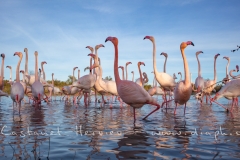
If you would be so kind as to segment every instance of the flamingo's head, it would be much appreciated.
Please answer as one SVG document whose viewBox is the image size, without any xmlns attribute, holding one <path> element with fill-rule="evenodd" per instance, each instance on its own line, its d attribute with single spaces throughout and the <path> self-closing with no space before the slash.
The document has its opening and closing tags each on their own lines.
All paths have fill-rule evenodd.
<svg viewBox="0 0 240 160">
<path fill-rule="evenodd" d="M 178 72 L 178 74 L 181 74 L 181 72 Z"/>
<path fill-rule="evenodd" d="M 11 69 L 11 66 L 7 66 L 5 67 Z"/>
<path fill-rule="evenodd" d="M 237 64 L 236 67 L 237 73 L 239 70 L 239 66 Z"/>
<path fill-rule="evenodd" d="M 122 66 L 117 67 L 120 68 L 123 70 L 124 70 L 124 67 Z"/>
<path fill-rule="evenodd" d="M 52 73 L 52 76 L 54 76 L 54 73 Z"/>
<path fill-rule="evenodd" d="M 219 53 L 214 56 L 215 59 L 219 56 L 221 55 Z"/>
<path fill-rule="evenodd" d="M 34 54 L 36 56 L 38 56 L 38 52 L 36 50 Z"/>
<path fill-rule="evenodd" d="M 22 53 L 20 52 L 15 52 L 13 56 L 18 55 L 16 56 L 22 57 Z"/>
<path fill-rule="evenodd" d="M 196 55 L 200 55 L 198 54 L 203 53 L 203 51 L 198 51 L 197 50 Z"/>
<path fill-rule="evenodd" d="M 131 62 L 127 62 L 126 65 L 133 64 Z"/>
<path fill-rule="evenodd" d="M 24 70 L 19 70 L 21 71 L 19 72 L 24 74 Z"/>
<path fill-rule="evenodd" d="M 93 54 L 94 50 L 93 47 L 89 46 L 86 46 L 86 48 L 90 49 L 90 50 Z"/>
<path fill-rule="evenodd" d="M 163 52 L 159 55 L 164 55 L 167 59 L 168 55 L 168 54 L 164 52 Z"/>
<path fill-rule="evenodd" d="M 42 70 L 39 68 L 39 69 L 40 74 Z"/>
<path fill-rule="evenodd" d="M 152 36 L 145 36 L 143 39 L 143 40 L 148 39 L 153 42 L 154 41 L 154 37 Z"/>
<path fill-rule="evenodd" d="M 75 70 L 79 67 L 74 67 L 73 70 Z"/>
<path fill-rule="evenodd" d="M 26 48 L 24 48 L 24 52 L 27 52 L 29 50 Z"/>
<path fill-rule="evenodd" d="M 118 45 L 118 39 L 116 37 L 112 37 L 110 36 L 106 38 L 105 42 L 110 41 L 114 44 L 117 45 Z"/>
<path fill-rule="evenodd" d="M 174 72 L 173 77 L 174 79 L 178 79 L 177 78 L 175 74 Z"/>
<path fill-rule="evenodd" d="M 134 73 L 134 71 L 131 71 L 131 73 Z"/>
<path fill-rule="evenodd" d="M 48 62 L 44 61 L 40 63 L 43 65 L 44 64 L 48 64 L 46 63 Z"/>
<path fill-rule="evenodd" d="M 231 59 L 229 57 L 225 56 L 222 58 L 225 59 L 229 61 Z"/>
<path fill-rule="evenodd" d="M 2 58 L 5 58 L 5 54 L 3 52 L 1 55 Z"/>
<path fill-rule="evenodd" d="M 188 41 L 186 42 L 182 42 L 180 45 L 180 49 L 184 49 L 189 45 L 195 46 L 194 45 L 192 41 Z"/>
<path fill-rule="evenodd" d="M 92 56 L 90 57 L 95 58 L 95 54 L 91 53 L 89 53 L 88 56 Z"/>
<path fill-rule="evenodd" d="M 97 45 L 95 46 L 95 50 L 99 49 L 101 47 L 106 47 L 102 44 Z"/>
<path fill-rule="evenodd" d="M 85 69 L 84 67 L 84 73 L 87 69 L 91 69 L 90 68 L 88 65 Z"/>
</svg>

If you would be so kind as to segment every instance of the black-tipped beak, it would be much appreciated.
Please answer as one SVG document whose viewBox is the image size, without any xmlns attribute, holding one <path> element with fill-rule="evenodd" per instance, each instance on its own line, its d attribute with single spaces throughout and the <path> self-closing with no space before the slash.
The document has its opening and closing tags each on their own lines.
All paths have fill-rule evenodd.
<svg viewBox="0 0 240 160">
<path fill-rule="evenodd" d="M 194 46 L 194 44 L 195 43 L 191 42 L 191 45 Z"/>
<path fill-rule="evenodd" d="M 108 41 L 106 38 L 105 43 Z"/>
</svg>

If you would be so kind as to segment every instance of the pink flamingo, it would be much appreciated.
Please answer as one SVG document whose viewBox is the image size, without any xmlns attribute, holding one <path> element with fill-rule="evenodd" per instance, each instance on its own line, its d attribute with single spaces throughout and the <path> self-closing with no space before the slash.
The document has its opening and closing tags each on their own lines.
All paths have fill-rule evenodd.
<svg viewBox="0 0 240 160">
<path fill-rule="evenodd" d="M 195 87 L 198 89 L 196 91 L 198 92 L 204 88 L 204 80 L 201 74 L 201 69 L 200 62 L 198 56 L 200 53 L 204 53 L 202 51 L 198 51 L 197 53 L 196 51 L 196 56 L 198 63 L 198 76 L 195 80 Z"/>
<path fill-rule="evenodd" d="M 166 73 L 166 64 L 168 56 L 168 54 L 164 52 L 163 52 L 159 55 L 163 55 L 165 58 L 164 67 L 163 72 Z"/>
<path fill-rule="evenodd" d="M 125 68 L 126 72 L 126 80 L 128 80 L 128 72 L 127 67 L 129 64 L 133 64 L 130 62 L 126 62 Z"/>
<path fill-rule="evenodd" d="M 141 70 L 140 66 L 143 65 L 145 66 L 145 63 L 143 62 L 138 62 L 137 66 L 138 64 L 138 69 L 140 74 L 140 78 L 137 79 L 135 83 L 136 83 L 142 87 L 144 86 L 144 83 Z"/>
<path fill-rule="evenodd" d="M 226 57 L 223 57 L 224 60 L 225 58 L 228 62 L 226 66 L 226 77 L 222 80 L 224 84 L 225 84 L 230 81 L 228 73 L 228 69 L 230 62 L 230 58 L 225 56 Z"/>
<path fill-rule="evenodd" d="M 134 71 L 131 71 L 132 75 L 132 80 L 134 83 Z"/>
<path fill-rule="evenodd" d="M 1 69 L 0 82 L 0 90 L 3 90 L 4 86 L 4 64 L 5 54 L 3 53 L 1 54 L 2 60 Z"/>
<path fill-rule="evenodd" d="M 179 103 L 181 105 L 185 104 L 184 113 L 185 114 L 186 107 L 186 103 L 189 99 L 191 95 L 192 91 L 192 88 L 190 80 L 190 74 L 187 59 L 184 52 L 185 48 L 189 45 L 190 45 L 194 46 L 193 42 L 189 41 L 185 42 L 182 42 L 180 46 L 180 48 L 183 60 L 184 66 L 185 79 L 177 84 L 174 90 L 174 99 L 176 106 L 174 112 L 175 115 L 176 113 L 176 109 Z"/>
<path fill-rule="evenodd" d="M 114 76 L 116 81 L 117 89 L 119 95 L 122 100 L 127 104 L 133 107 L 134 111 L 134 122 L 135 120 L 135 108 L 140 108 L 145 104 L 151 104 L 156 106 L 158 107 L 142 119 L 145 119 L 150 115 L 156 111 L 160 108 L 160 105 L 149 95 L 147 91 L 137 84 L 131 81 L 125 80 L 121 80 L 119 76 L 118 67 L 118 39 L 115 37 L 108 37 L 105 41 L 105 42 L 110 41 L 113 43 L 115 51 L 114 64 Z"/>
<path fill-rule="evenodd" d="M 124 67 L 122 66 L 117 67 L 120 68 L 122 71 L 122 80 L 125 80 L 124 69 Z"/>
</svg>

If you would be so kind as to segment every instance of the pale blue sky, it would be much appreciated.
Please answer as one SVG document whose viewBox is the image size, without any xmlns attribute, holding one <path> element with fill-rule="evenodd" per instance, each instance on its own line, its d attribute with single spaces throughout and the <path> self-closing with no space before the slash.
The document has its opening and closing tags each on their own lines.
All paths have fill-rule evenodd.
<svg viewBox="0 0 240 160">
<path fill-rule="evenodd" d="M 194 82 L 197 75 L 197 61 L 195 55 L 197 51 L 201 50 L 205 53 L 198 55 L 201 62 L 203 77 L 213 79 L 213 58 L 216 53 L 220 53 L 217 63 L 217 70 L 218 80 L 222 79 L 225 75 L 225 69 L 227 62 L 222 56 L 229 56 L 231 59 L 229 70 L 233 69 L 240 59 L 240 50 L 235 52 L 230 52 L 231 49 L 235 49 L 240 43 L 240 23 L 239 19 L 240 13 L 240 1 L 238 0 L 171 0 L 152 1 L 142 0 L 91 0 L 85 1 L 61 0 L 51 1 L 47 0 L 35 1 L 26 0 L 22 1 L 16 0 L 10 0 L 8 1 L 0 1 L 0 8 L 1 12 L 0 17 L 0 52 L 6 54 L 5 65 L 13 66 L 13 78 L 15 78 L 15 70 L 18 58 L 13 56 L 14 52 L 21 51 L 27 46 L 29 53 L 29 70 L 34 70 L 34 51 L 38 51 L 39 55 L 39 62 L 46 61 L 45 70 L 47 79 L 51 80 L 51 73 L 55 73 L 55 78 L 59 80 L 66 80 L 68 76 L 72 74 L 73 67 L 77 66 L 81 71 L 81 76 L 88 73 L 82 70 L 89 65 L 89 57 L 86 55 L 91 52 L 84 47 L 89 46 L 94 46 L 102 43 L 105 47 L 98 50 L 99 57 L 101 58 L 103 71 L 103 77 L 108 76 L 114 77 L 113 70 L 113 65 L 114 51 L 112 43 L 104 43 L 105 39 L 109 36 L 114 36 L 119 38 L 119 65 L 125 65 L 128 60 L 133 63 L 128 67 L 129 79 L 131 79 L 131 71 L 135 71 L 135 78 L 139 77 L 137 66 L 137 62 L 141 61 L 145 62 L 146 66 L 142 67 L 142 71 L 147 72 L 151 85 L 153 76 L 151 72 L 153 70 L 152 57 L 152 43 L 148 40 L 142 40 L 147 35 L 155 36 L 157 51 L 157 65 L 158 71 L 163 71 L 164 57 L 159 55 L 162 51 L 168 53 L 167 72 L 171 75 L 180 71 L 183 72 L 183 61 L 180 53 L 179 46 L 181 42 L 191 40 L 196 46 L 189 46 L 185 51 Z M 9 69 L 5 69 L 5 79 L 9 79 Z M 20 68 L 24 70 L 25 54 Z"/>
</svg>

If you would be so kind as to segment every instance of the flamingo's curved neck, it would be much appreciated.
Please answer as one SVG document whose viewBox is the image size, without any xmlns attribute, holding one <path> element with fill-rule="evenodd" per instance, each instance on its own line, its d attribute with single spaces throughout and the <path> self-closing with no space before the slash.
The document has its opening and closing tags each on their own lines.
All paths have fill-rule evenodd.
<svg viewBox="0 0 240 160">
<path fill-rule="evenodd" d="M 132 80 L 134 83 L 134 72 L 132 72 Z"/>
<path fill-rule="evenodd" d="M 165 57 L 164 68 L 164 73 L 166 73 L 166 67 L 167 57 Z"/>
<path fill-rule="evenodd" d="M 190 74 L 188 64 L 187 59 L 185 55 L 184 50 L 183 48 L 179 49 L 181 50 L 182 57 L 183 59 L 184 67 L 185 79 L 185 83 L 184 81 L 185 85 L 192 83 L 190 81 Z"/>
<path fill-rule="evenodd" d="M 10 68 L 10 83 L 12 80 L 12 68 Z"/>
<path fill-rule="evenodd" d="M 54 88 L 54 78 L 53 77 L 54 75 L 52 73 L 52 85 Z"/>
<path fill-rule="evenodd" d="M 152 42 L 153 44 L 153 64 L 154 74 L 157 75 L 158 73 L 156 65 L 156 49 L 155 42 L 154 38 Z"/>
<path fill-rule="evenodd" d="M 216 59 L 218 58 L 214 58 L 214 80 L 216 83 L 217 79 L 216 66 Z"/>
<path fill-rule="evenodd" d="M 80 70 L 78 70 L 78 80 L 80 77 Z"/>
<path fill-rule="evenodd" d="M 230 61 L 229 59 L 228 62 L 226 66 L 226 78 L 230 77 L 228 75 L 228 69 Z"/>
<path fill-rule="evenodd" d="M 43 63 L 41 63 L 41 66 L 43 75 L 43 79 L 46 80 L 45 77 L 46 79 L 45 75 L 44 66 L 43 68 Z"/>
<path fill-rule="evenodd" d="M 20 65 L 22 58 L 22 57 L 21 55 L 17 65 L 16 72 L 16 82 L 20 82 L 20 78 L 19 73 L 20 69 Z"/>
<path fill-rule="evenodd" d="M 22 74 L 23 76 L 22 82 L 25 83 L 25 74 L 24 73 Z"/>
<path fill-rule="evenodd" d="M 180 78 L 179 82 L 182 81 L 182 74 L 180 72 Z"/>
<path fill-rule="evenodd" d="M 200 62 L 198 56 L 198 54 L 196 54 L 196 56 L 198 63 L 198 77 L 201 77 L 201 69 Z"/>
<path fill-rule="evenodd" d="M 128 76 L 127 67 L 127 63 L 125 66 L 126 76 L 126 80 L 128 80 Z"/>
<path fill-rule="evenodd" d="M 233 78 L 237 77 L 233 75 L 232 72 L 237 72 L 234 70 L 230 70 L 229 75 Z"/>
<path fill-rule="evenodd" d="M 140 66 L 140 64 L 138 64 L 138 68 L 140 76 L 140 80 L 143 87 L 144 85 L 143 84 L 144 82 L 143 81 L 142 74 Z"/>
<path fill-rule="evenodd" d="M 35 54 L 35 81 L 39 81 L 38 72 L 38 56 L 39 55 Z"/>
<path fill-rule="evenodd" d="M 114 43 L 115 54 L 114 57 L 114 75 L 116 83 L 117 84 L 121 81 L 119 76 L 118 67 L 118 44 L 116 44 Z"/>
<path fill-rule="evenodd" d="M 28 75 L 28 50 L 26 48 L 25 55 L 26 53 L 25 64 L 25 70 L 24 74 L 27 75 Z"/>
<path fill-rule="evenodd" d="M 92 66 L 92 59 L 94 58 L 90 57 L 90 69 Z M 92 69 L 91 71 L 89 68 L 89 74 L 92 74 Z M 93 68 L 94 72 L 93 73 L 95 73 L 95 68 L 94 70 Z"/>
<path fill-rule="evenodd" d="M 72 82 L 73 85 L 74 79 L 74 73 L 75 69 L 73 69 L 73 73 Z"/>
<path fill-rule="evenodd" d="M 122 72 L 122 80 L 125 80 L 124 69 L 125 68 L 121 68 Z"/>
</svg>

